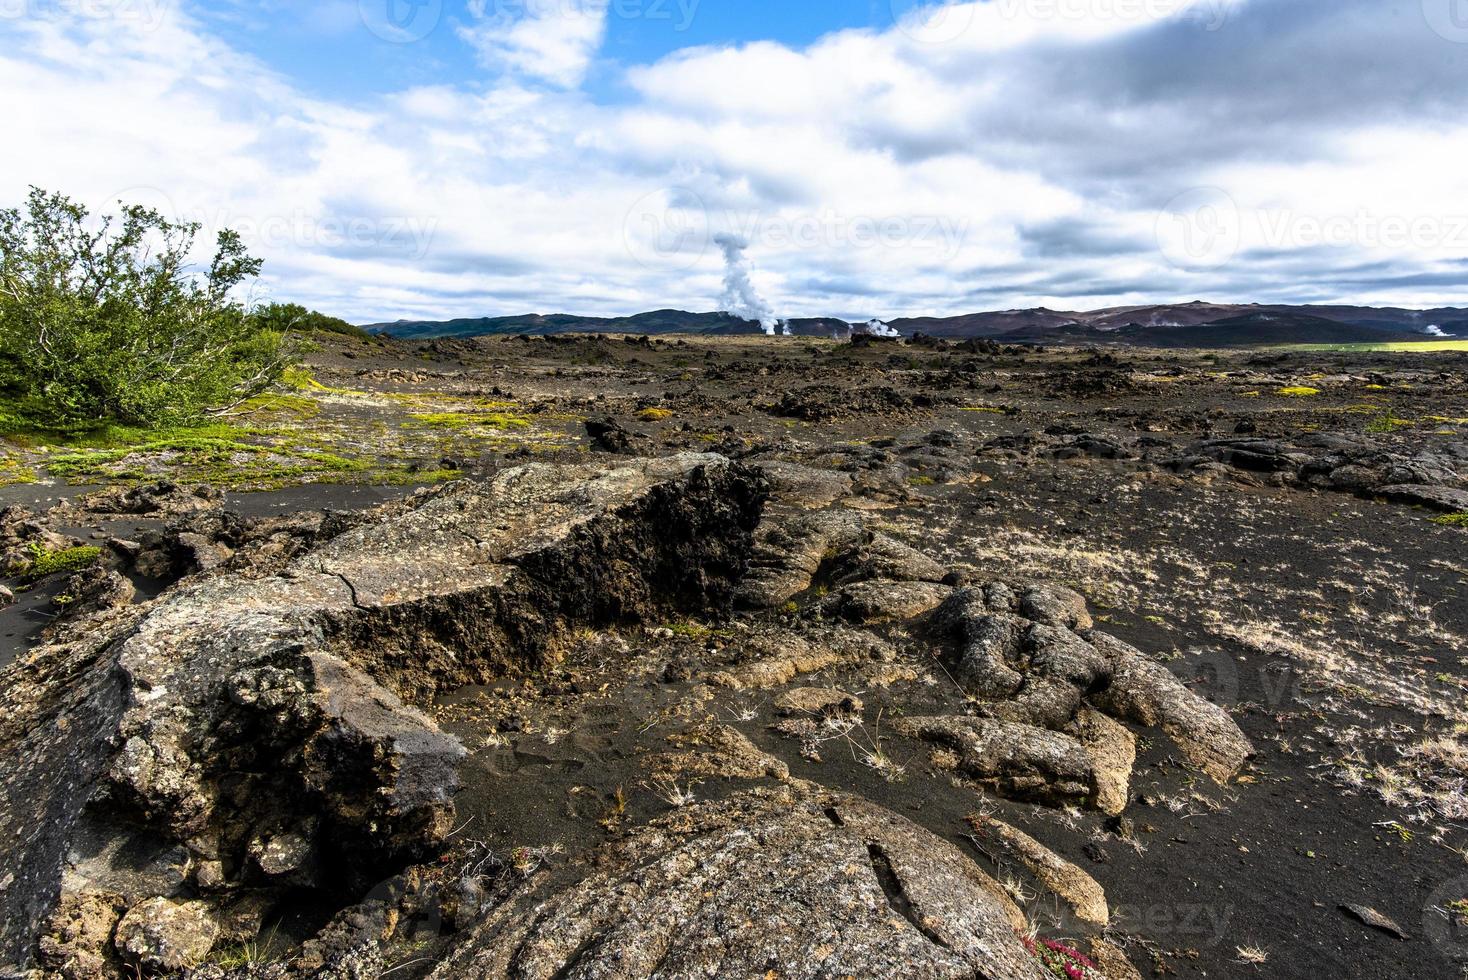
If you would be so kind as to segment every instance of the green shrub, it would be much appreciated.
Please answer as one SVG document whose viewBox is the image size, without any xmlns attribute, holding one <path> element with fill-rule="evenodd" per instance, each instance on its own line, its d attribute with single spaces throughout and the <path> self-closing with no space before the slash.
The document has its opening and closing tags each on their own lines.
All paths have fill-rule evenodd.
<svg viewBox="0 0 1468 980">
<path fill-rule="evenodd" d="M 213 259 L 202 273 L 190 272 L 188 262 L 200 225 L 174 223 L 148 208 L 124 205 L 119 216 L 91 222 L 87 209 L 63 196 L 32 188 L 24 208 L 0 210 L 0 390 L 8 397 L 8 414 L 23 424 L 52 429 L 86 429 L 110 422 L 144 426 L 189 424 L 267 389 L 294 358 L 295 344 L 287 332 L 265 326 L 230 296 L 238 285 L 257 276 L 262 262 L 249 256 L 237 232 L 220 231 Z"/>
<path fill-rule="evenodd" d="M 335 333 L 365 340 L 373 336 L 366 331 L 346 321 L 312 310 L 298 304 L 271 303 L 260 307 L 254 311 L 255 320 L 262 328 L 280 333 L 299 332 L 322 332 Z"/>
</svg>

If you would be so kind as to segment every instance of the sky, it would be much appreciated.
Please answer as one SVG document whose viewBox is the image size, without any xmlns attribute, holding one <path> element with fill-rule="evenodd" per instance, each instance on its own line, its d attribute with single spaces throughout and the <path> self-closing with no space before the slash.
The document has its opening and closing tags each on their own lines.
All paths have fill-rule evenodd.
<svg viewBox="0 0 1468 980">
<path fill-rule="evenodd" d="M 1468 305 L 1468 0 L 824 0 L 0 0 L 1 207 L 20 204 L 30 184 L 65 193 L 102 213 L 135 202 L 204 226 L 203 239 L 233 227 L 267 264 L 249 299 L 295 301 L 357 322 L 561 312 L 601 315 L 720 306 L 728 236 L 749 242 L 743 259 L 754 286 L 778 315 L 884 319 L 1039 306 L 1067 310 L 1184 301 Z"/>
</svg>

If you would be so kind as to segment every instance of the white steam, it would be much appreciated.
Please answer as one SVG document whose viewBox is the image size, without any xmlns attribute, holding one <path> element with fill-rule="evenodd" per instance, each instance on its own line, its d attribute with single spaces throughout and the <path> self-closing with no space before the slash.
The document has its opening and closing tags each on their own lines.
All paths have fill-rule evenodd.
<svg viewBox="0 0 1468 980">
<path fill-rule="evenodd" d="M 1439 338 L 1452 338 L 1454 335 L 1445 332 L 1436 324 L 1427 326 L 1424 332 L 1428 336 Z"/>
<path fill-rule="evenodd" d="M 723 253 L 725 262 L 724 293 L 721 299 L 721 311 L 745 320 L 758 321 L 766 335 L 789 334 L 788 324 L 776 316 L 771 306 L 759 293 L 751 280 L 751 266 L 745 254 L 749 243 L 742 237 L 731 234 L 717 234 L 713 239 Z"/>
<path fill-rule="evenodd" d="M 868 321 L 864 325 L 866 334 L 877 337 L 888 338 L 900 338 L 901 334 L 894 328 L 882 320 L 874 318 Z"/>
</svg>

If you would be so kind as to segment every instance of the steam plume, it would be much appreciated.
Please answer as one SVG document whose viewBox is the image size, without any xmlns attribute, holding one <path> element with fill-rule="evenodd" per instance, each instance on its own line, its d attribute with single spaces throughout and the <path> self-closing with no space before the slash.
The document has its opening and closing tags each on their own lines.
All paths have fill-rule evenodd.
<svg viewBox="0 0 1468 980">
<path fill-rule="evenodd" d="M 749 243 L 742 237 L 731 234 L 718 234 L 713 239 L 723 252 L 726 267 L 724 281 L 724 294 L 720 301 L 722 311 L 745 320 L 758 321 L 766 335 L 789 334 L 788 324 L 776 316 L 767 301 L 761 296 L 751 280 L 751 268 L 745 253 Z"/>
<path fill-rule="evenodd" d="M 882 320 L 874 318 L 870 320 L 864 325 L 866 333 L 872 336 L 886 338 L 898 338 L 902 335 L 897 330 Z"/>
<path fill-rule="evenodd" d="M 1428 325 L 1425 331 L 1426 335 L 1438 338 L 1451 338 L 1456 335 L 1449 334 L 1445 332 L 1437 325 Z"/>
</svg>

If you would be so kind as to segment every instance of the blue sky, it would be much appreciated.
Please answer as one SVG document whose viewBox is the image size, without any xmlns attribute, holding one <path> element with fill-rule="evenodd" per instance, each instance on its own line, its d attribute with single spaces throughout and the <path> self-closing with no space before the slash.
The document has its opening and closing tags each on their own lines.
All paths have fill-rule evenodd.
<svg viewBox="0 0 1468 980">
<path fill-rule="evenodd" d="M 319 97 L 350 99 L 427 82 L 461 82 L 481 74 L 473 49 L 456 36 L 452 26 L 472 20 L 463 0 L 443 2 L 434 27 L 416 44 L 389 43 L 362 28 L 360 4 L 324 2 L 294 3 L 275 9 L 243 10 L 236 4 L 198 4 L 202 16 L 232 34 L 240 47 Z M 890 29 L 896 16 L 920 5 L 916 0 L 831 0 L 819 3 L 794 3 L 777 0 L 748 0 L 738 3 L 709 0 L 606 0 L 608 30 L 586 88 L 601 101 L 620 101 L 627 97 L 619 76 L 624 65 L 650 63 L 684 48 L 768 40 L 796 46 L 806 45 L 835 30 L 850 28 Z M 533 0 L 509 0 L 528 6 Z"/>
<path fill-rule="evenodd" d="M 661 307 L 725 308 L 732 261 L 745 306 L 783 316 L 894 317 L 1035 306 L 1070 309 L 1192 300 L 1468 306 L 1468 27 L 1457 0 L 857 0 L 801 4 L 748 0 L 0 0 L 0 88 L 27 94 L 0 103 L 9 145 L 0 158 L 0 204 L 17 203 L 30 183 L 66 192 L 100 210 L 136 200 L 215 231 L 233 227 L 267 264 L 256 296 L 295 300 L 358 321 L 541 312 L 614 315 Z"/>
</svg>

